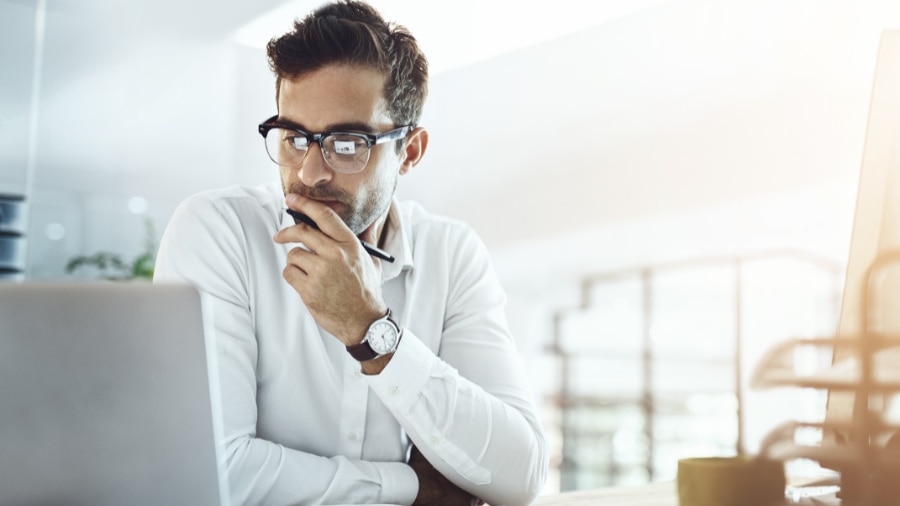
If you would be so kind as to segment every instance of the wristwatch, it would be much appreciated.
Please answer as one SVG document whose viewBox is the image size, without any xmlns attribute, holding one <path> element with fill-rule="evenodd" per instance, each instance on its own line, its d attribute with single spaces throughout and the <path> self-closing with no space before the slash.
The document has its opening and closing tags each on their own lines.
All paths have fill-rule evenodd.
<svg viewBox="0 0 900 506">
<path fill-rule="evenodd" d="M 375 321 L 370 325 L 362 342 L 356 345 L 345 347 L 352 357 L 361 362 L 370 360 L 394 352 L 398 347 L 402 334 L 402 330 L 400 326 L 392 316 L 391 310 L 389 308 L 387 314 L 383 317 Z"/>
</svg>

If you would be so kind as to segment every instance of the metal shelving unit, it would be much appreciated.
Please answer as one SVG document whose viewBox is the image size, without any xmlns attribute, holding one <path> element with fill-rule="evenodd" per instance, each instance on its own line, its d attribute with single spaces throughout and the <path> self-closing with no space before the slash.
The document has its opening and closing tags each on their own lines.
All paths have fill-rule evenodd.
<svg viewBox="0 0 900 506">
<path fill-rule="evenodd" d="M 26 265 L 25 254 L 27 224 L 26 219 L 26 206 L 24 197 L 16 195 L 6 195 L 0 194 L 0 281 L 9 280 L 19 280 L 24 279 L 24 273 Z"/>
<path fill-rule="evenodd" d="M 559 374 L 558 389 L 544 400 L 558 414 L 554 419 L 561 443 L 553 462 L 559 466 L 561 491 L 603 486 L 636 484 L 671 478 L 677 459 L 686 454 L 744 454 L 743 396 L 746 382 L 742 352 L 745 292 L 742 272 L 748 263 L 786 258 L 812 267 L 828 280 L 827 319 L 836 323 L 841 268 L 833 263 L 798 252 L 775 252 L 734 258 L 707 258 L 586 277 L 582 283 L 582 305 L 555 312 L 553 338 L 547 350 L 556 361 Z M 671 274 L 691 273 L 713 268 L 718 284 L 709 294 L 694 287 L 693 295 L 678 299 L 679 279 L 664 286 L 665 278 Z M 678 314 L 692 312 L 696 325 L 685 329 L 661 329 L 661 314 Z M 703 324 L 708 305 L 728 312 L 728 324 L 710 327 Z M 618 285 L 626 302 L 617 315 L 605 306 L 622 302 L 614 297 L 597 297 L 597 290 Z M 576 342 L 568 334 L 576 323 L 599 336 L 595 340 Z M 679 350 L 679 343 L 697 339 L 715 349 L 705 351 Z M 667 302 L 661 301 L 662 291 L 668 294 Z"/>
</svg>

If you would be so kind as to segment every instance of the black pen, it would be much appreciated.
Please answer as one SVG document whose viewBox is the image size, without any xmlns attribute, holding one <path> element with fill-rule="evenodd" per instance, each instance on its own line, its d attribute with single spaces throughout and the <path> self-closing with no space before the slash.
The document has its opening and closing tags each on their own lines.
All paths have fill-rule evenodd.
<svg viewBox="0 0 900 506">
<path fill-rule="evenodd" d="M 396 260 L 392 255 L 360 239 L 360 242 L 366 251 L 371 255 L 388 262 L 392 263 Z M 317 230 L 320 228 L 318 226 L 309 216 L 289 208 L 285 211 L 294 219 L 296 223 L 302 222 Z"/>
</svg>

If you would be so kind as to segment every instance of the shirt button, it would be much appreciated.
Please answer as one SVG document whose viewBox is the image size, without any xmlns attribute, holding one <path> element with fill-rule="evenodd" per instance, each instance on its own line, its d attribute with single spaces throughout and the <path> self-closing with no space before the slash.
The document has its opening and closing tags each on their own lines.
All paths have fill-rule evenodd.
<svg viewBox="0 0 900 506">
<path fill-rule="evenodd" d="M 349 435 L 348 433 L 347 439 L 350 441 L 356 441 L 357 437 L 358 436 L 354 433 L 350 433 Z"/>
<path fill-rule="evenodd" d="M 354 370 L 353 375 L 355 378 L 359 378 L 361 376 L 361 372 L 358 370 Z"/>
<path fill-rule="evenodd" d="M 429 438 L 429 442 L 433 445 L 437 445 L 439 441 L 438 437 L 434 436 L 432 436 Z"/>
<path fill-rule="evenodd" d="M 391 396 L 397 396 L 399 392 L 399 388 L 395 386 L 391 387 L 390 387 L 388 391 Z"/>
</svg>

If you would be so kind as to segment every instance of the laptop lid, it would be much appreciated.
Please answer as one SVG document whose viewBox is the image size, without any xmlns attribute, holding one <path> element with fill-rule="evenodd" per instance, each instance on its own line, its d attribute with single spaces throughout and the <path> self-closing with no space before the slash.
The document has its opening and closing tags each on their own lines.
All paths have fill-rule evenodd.
<svg viewBox="0 0 900 506">
<path fill-rule="evenodd" d="M 135 505 L 222 505 L 228 497 L 221 460 L 217 458 L 218 419 L 211 399 L 218 398 L 216 369 L 214 346 L 206 340 L 199 293 L 189 286 L 137 284 L 0 284 L 0 504 Z"/>
</svg>

